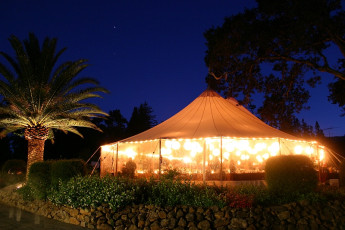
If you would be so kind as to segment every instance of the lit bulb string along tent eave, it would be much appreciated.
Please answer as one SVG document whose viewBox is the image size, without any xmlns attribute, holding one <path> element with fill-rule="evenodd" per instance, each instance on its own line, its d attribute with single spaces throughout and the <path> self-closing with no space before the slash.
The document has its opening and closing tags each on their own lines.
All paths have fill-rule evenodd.
<svg viewBox="0 0 345 230">
<path fill-rule="evenodd" d="M 194 180 L 230 180 L 231 173 L 263 173 L 266 160 L 270 157 L 280 155 L 301 154 L 309 156 L 316 166 L 331 165 L 333 160 L 340 161 L 338 157 L 332 158 L 328 157 L 330 154 L 327 148 L 315 142 L 277 138 L 243 138 L 218 137 L 214 138 L 182 139 L 158 139 L 145 141 L 131 142 L 118 142 L 108 145 L 101 146 L 101 175 L 111 174 L 115 175 L 121 171 L 128 161 L 133 161 L 136 165 L 136 173 L 137 177 L 154 177 L 158 178 L 169 170 L 176 169 L 187 178 Z"/>
<path fill-rule="evenodd" d="M 339 157 L 330 157 L 328 149 L 314 141 L 306 141 L 278 130 L 264 123 L 234 99 L 225 99 L 213 90 L 208 89 L 178 113 L 155 127 L 131 137 L 117 142 L 101 146 L 101 176 L 108 173 L 115 174 L 121 172 L 128 161 L 133 161 L 136 166 L 136 176 L 140 177 L 159 176 L 171 169 L 177 169 L 182 175 L 186 175 L 195 180 L 207 180 L 230 179 L 229 175 L 233 173 L 248 173 L 263 172 L 265 163 L 269 157 L 279 155 L 302 154 L 308 155 L 316 165 L 322 165 L 329 161 L 339 161 Z"/>
</svg>

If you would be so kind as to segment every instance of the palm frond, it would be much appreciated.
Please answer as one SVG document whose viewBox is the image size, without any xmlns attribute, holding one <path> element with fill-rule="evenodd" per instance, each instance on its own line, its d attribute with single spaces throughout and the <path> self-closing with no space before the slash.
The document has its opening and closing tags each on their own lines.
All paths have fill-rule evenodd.
<svg viewBox="0 0 345 230">
<path fill-rule="evenodd" d="M 14 58 L 5 53 L 0 53 L 9 64 L 12 70 L 0 62 L 0 73 L 5 79 L 0 81 L 0 93 L 6 102 L 6 106 L 0 106 L 0 126 L 8 130 L 14 129 L 14 130 L 30 128 L 37 126 L 52 129 L 58 129 L 75 133 L 81 136 L 77 128 L 82 127 L 90 128 L 101 131 L 98 127 L 89 120 L 92 117 L 97 117 L 108 116 L 99 107 L 91 103 L 82 103 L 83 100 L 90 98 L 101 97 L 100 93 L 105 93 L 109 92 L 105 88 L 98 86 L 98 82 L 92 78 L 79 78 L 79 74 L 89 65 L 86 59 L 81 59 L 74 61 L 65 62 L 56 67 L 57 60 L 63 53 L 66 49 L 56 50 L 56 46 L 57 40 L 46 38 L 40 47 L 39 41 L 35 35 L 29 33 L 29 38 L 22 42 L 16 37 L 12 35 L 9 39 L 11 45 L 15 52 Z M 89 84 L 92 87 L 84 87 Z"/>
</svg>

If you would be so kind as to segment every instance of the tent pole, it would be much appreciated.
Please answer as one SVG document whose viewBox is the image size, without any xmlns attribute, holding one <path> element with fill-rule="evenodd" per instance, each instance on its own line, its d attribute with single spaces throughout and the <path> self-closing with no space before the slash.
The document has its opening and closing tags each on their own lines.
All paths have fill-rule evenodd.
<svg viewBox="0 0 345 230">
<path fill-rule="evenodd" d="M 222 148 L 222 135 L 220 138 L 220 180 L 222 183 L 223 179 L 223 167 L 222 167 L 223 165 L 222 162 L 223 164 L 222 159 L 223 159 L 222 156 L 223 153 Z"/>
<path fill-rule="evenodd" d="M 206 181 L 206 174 L 205 170 L 206 158 L 206 140 L 204 140 L 204 147 L 203 162 L 203 182 L 205 185 Z"/>
<path fill-rule="evenodd" d="M 118 172 L 118 147 L 119 143 L 117 143 L 116 146 L 116 154 L 115 169 L 115 176 L 117 176 Z"/>
<path fill-rule="evenodd" d="M 279 148 L 279 155 L 281 155 L 281 140 L 282 139 L 278 138 Z"/>
<path fill-rule="evenodd" d="M 317 145 L 317 156 L 318 160 L 317 158 L 318 162 L 318 171 L 319 171 L 318 175 L 319 179 L 319 183 L 322 183 L 321 179 L 322 181 L 321 175 L 322 177 L 321 170 L 321 165 L 319 151 L 319 145 Z"/>
<path fill-rule="evenodd" d="M 161 173 L 161 165 L 162 161 L 161 148 L 161 139 L 159 139 L 159 171 L 158 178 L 160 181 Z"/>
</svg>

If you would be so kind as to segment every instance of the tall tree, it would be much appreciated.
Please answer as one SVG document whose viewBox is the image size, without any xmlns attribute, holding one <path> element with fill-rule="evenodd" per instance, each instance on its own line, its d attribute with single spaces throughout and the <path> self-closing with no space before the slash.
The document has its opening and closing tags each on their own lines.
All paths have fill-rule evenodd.
<svg viewBox="0 0 345 230">
<path fill-rule="evenodd" d="M 317 73 L 322 72 L 328 73 L 336 77 L 337 81 L 329 86 L 331 94 L 329 99 L 340 106 L 345 110 L 344 96 L 345 86 L 345 13 L 340 0 L 283 0 L 279 1 L 271 0 L 257 0 L 258 7 L 251 9 L 239 14 L 226 18 L 222 26 L 209 29 L 205 34 L 208 48 L 205 61 L 212 75 L 216 76 L 217 81 L 215 85 L 220 89 L 226 89 L 226 94 L 243 94 L 243 100 L 245 104 L 249 102 L 252 95 L 257 91 L 263 91 L 262 86 L 270 66 L 274 72 L 276 66 L 287 62 L 301 65 L 305 72 L 311 73 L 313 76 L 303 74 L 305 81 L 313 85 L 319 80 Z M 328 52 L 330 47 L 338 50 L 341 56 L 336 58 Z M 300 84 L 299 81 L 293 84 Z"/>
<path fill-rule="evenodd" d="M 127 119 L 122 115 L 119 109 L 114 109 L 116 110 L 111 110 L 108 117 L 105 121 L 105 131 L 104 129 L 105 137 L 106 141 L 109 142 L 116 141 L 122 139 L 126 137 L 126 131 L 128 123 Z"/>
<path fill-rule="evenodd" d="M 102 131 L 90 121 L 91 117 L 106 115 L 98 106 L 84 101 L 89 98 L 100 97 L 99 92 L 108 92 L 103 87 L 99 87 L 97 80 L 90 78 L 81 78 L 77 77 L 81 71 L 85 69 L 88 65 L 85 59 L 65 62 L 58 66 L 56 66 L 58 59 L 66 49 L 56 51 L 57 38 L 46 38 L 43 42 L 41 47 L 38 39 L 34 34 L 30 33 L 28 38 L 22 42 L 15 36 L 10 36 L 9 41 L 16 54 L 14 58 L 3 52 L 0 53 L 12 68 L 8 68 L 5 64 L 0 63 L 0 74 L 4 77 L 0 81 L 0 94 L 5 102 L 0 108 L 0 126 L 4 128 L 2 134 L 4 135 L 11 132 L 22 131 L 25 138 L 28 144 L 28 158 L 27 169 L 28 171 L 32 163 L 43 160 L 45 142 L 49 137 L 53 135 L 52 129 L 57 129 L 66 132 L 71 132 L 76 134 L 82 136 L 76 127 L 84 127 Z"/>
<path fill-rule="evenodd" d="M 279 77 L 272 74 L 264 78 L 263 91 L 265 96 L 263 105 L 258 109 L 258 113 L 262 120 L 271 125 L 283 131 L 296 135 L 301 127 L 297 125 L 296 120 L 299 119 L 295 116 L 303 109 L 307 109 L 306 104 L 310 96 L 309 92 L 303 88 L 304 80 L 302 76 L 303 70 L 302 66 L 299 64 L 295 64 L 290 67 L 285 62 L 280 65 L 276 65 L 276 70 L 279 70 Z"/>
<path fill-rule="evenodd" d="M 134 107 L 132 115 L 129 122 L 128 121 L 128 126 L 127 131 L 129 136 L 137 134 L 146 130 L 152 127 L 157 124 L 157 120 L 156 122 L 155 117 L 153 114 L 153 108 L 149 106 L 147 102 L 145 102 L 138 107 L 140 108 Z"/>
</svg>

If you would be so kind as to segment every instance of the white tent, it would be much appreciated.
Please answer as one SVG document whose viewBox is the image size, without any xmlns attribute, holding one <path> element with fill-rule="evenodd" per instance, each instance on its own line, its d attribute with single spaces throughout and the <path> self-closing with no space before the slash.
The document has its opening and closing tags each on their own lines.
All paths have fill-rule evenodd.
<svg viewBox="0 0 345 230">
<path fill-rule="evenodd" d="M 101 175 L 108 173 L 118 173 L 129 159 L 133 160 L 137 165 L 136 174 L 145 176 L 160 175 L 170 169 L 178 169 L 181 173 L 190 175 L 195 179 L 211 180 L 229 178 L 230 173 L 246 173 L 263 172 L 264 162 L 268 157 L 280 154 L 305 154 L 309 156 L 317 163 L 324 158 L 324 148 L 315 142 L 305 141 L 276 129 L 264 123 L 245 108 L 237 103 L 235 99 L 225 99 L 213 90 L 207 89 L 191 103 L 175 115 L 158 125 L 144 132 L 117 142 L 102 146 L 101 155 Z"/>
</svg>

